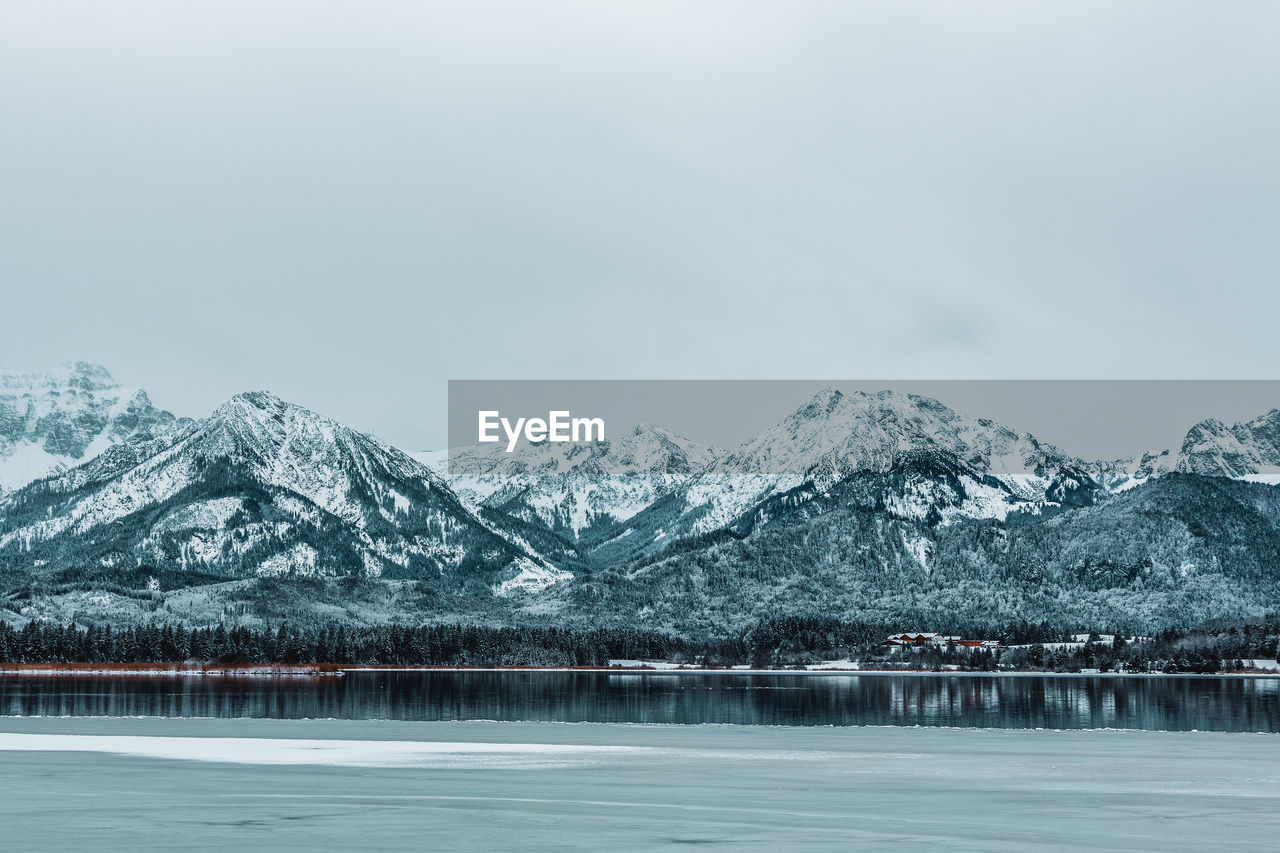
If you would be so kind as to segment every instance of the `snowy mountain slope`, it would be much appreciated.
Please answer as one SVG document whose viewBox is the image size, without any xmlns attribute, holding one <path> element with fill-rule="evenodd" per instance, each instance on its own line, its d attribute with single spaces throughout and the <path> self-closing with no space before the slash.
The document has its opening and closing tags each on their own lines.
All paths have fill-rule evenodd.
<svg viewBox="0 0 1280 853">
<path fill-rule="evenodd" d="M 1124 459 L 1105 462 L 1096 462 L 1089 465 L 1089 470 L 1096 480 L 1109 492 L 1114 493 L 1124 491 L 1167 474 L 1176 469 L 1178 455 L 1168 449 L 1158 452 L 1146 452 Z"/>
<path fill-rule="evenodd" d="M 540 524 L 570 542 L 598 537 L 647 507 L 711 464 L 722 453 L 657 426 L 642 424 L 621 437 L 589 445 L 547 443 L 522 447 L 517 453 L 507 453 L 499 444 L 454 450 L 447 462 L 449 484 L 465 499 L 530 523 Z M 422 458 L 440 460 L 424 453 Z"/>
<path fill-rule="evenodd" d="M 72 577 L 123 568 L 149 567 L 161 572 L 223 577 L 304 576 L 383 576 L 421 580 L 443 589 L 470 589 L 481 594 L 512 581 L 535 588 L 564 578 L 517 542 L 467 510 L 450 490 L 425 467 L 396 450 L 309 411 L 262 392 L 237 395 L 204 420 L 192 424 L 171 439 L 120 445 L 78 468 L 36 483 L 0 499 L 0 567 L 48 576 Z"/>
<path fill-rule="evenodd" d="M 154 407 L 143 390 L 121 387 L 103 367 L 76 361 L 43 373 L 0 372 L 0 493 L 12 491 L 42 477 L 93 458 L 108 447 L 121 442 L 168 434 L 188 423 Z"/>
<path fill-rule="evenodd" d="M 419 451 L 403 450 L 405 454 L 426 467 L 443 480 L 448 480 L 448 454 L 447 450 Z"/>
<path fill-rule="evenodd" d="M 1280 590 L 1280 490 L 1265 485 L 1177 473 L 1157 478 L 1089 506 L 1066 507 L 1053 512 L 1012 514 L 1006 519 L 956 517 L 951 524 L 934 524 L 885 511 L 876 495 L 893 492 L 896 473 L 857 475 L 773 518 L 771 523 L 703 537 L 697 542 L 595 572 L 549 590 L 538 604 L 539 612 L 601 624 L 635 625 L 712 636 L 730 635 L 764 619 L 811 615 L 911 625 L 1007 624 L 1021 621 L 1156 628 L 1273 613 Z"/>
</svg>

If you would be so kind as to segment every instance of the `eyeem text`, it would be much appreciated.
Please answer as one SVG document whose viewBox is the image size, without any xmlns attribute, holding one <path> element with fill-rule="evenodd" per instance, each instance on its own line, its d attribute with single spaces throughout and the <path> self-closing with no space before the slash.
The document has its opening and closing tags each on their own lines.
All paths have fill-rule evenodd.
<svg viewBox="0 0 1280 853">
<path fill-rule="evenodd" d="M 506 436 L 506 452 L 513 452 L 521 434 L 529 443 L 554 442 L 580 442 L 603 441 L 605 437 L 605 424 L 602 418 L 582 418 L 572 417 L 570 411 L 550 411 L 547 418 L 518 418 L 513 422 L 495 410 L 483 410 L 478 412 L 478 442 L 489 443 L 502 441 L 499 430 Z"/>
</svg>

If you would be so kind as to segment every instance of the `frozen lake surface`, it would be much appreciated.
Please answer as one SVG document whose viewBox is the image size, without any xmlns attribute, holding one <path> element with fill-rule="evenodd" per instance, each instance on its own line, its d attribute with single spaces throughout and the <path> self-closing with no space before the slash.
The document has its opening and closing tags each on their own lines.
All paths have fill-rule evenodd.
<svg viewBox="0 0 1280 853">
<path fill-rule="evenodd" d="M 710 844 L 732 849 L 1062 850 L 1086 847 L 1112 850 L 1274 848 L 1280 835 L 1280 735 L 1197 732 L 984 730 L 914 727 L 800 727 L 454 722 L 8 718 L 0 721 L 0 820 L 9 849 L 39 845 L 91 849 L 257 848 L 615 850 Z"/>
</svg>

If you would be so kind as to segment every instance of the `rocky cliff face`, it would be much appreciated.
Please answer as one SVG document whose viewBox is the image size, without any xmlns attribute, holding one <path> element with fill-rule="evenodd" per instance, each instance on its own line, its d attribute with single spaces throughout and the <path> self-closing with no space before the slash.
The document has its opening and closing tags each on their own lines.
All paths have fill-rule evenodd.
<svg viewBox="0 0 1280 853">
<path fill-rule="evenodd" d="M 1274 409 L 1249 421 L 1228 426 L 1215 418 L 1202 421 L 1191 428 L 1184 439 L 1176 469 L 1183 472 L 1240 478 L 1280 475 L 1280 410 Z"/>
</svg>

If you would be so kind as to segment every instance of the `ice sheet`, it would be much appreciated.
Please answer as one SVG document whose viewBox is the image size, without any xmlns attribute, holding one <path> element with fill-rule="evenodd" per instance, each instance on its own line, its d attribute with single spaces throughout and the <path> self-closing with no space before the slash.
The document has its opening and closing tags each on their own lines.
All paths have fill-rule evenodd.
<svg viewBox="0 0 1280 853">
<path fill-rule="evenodd" d="M 1181 732 L 1081 731 L 510 723 L 412 723 L 337 721 L 2 718 L 0 764 L 0 824 L 10 848 L 127 849 L 281 849 L 648 850 L 695 844 L 759 850 L 1153 850 L 1258 849 L 1273 847 L 1280 834 L 1280 735 Z"/>
</svg>

